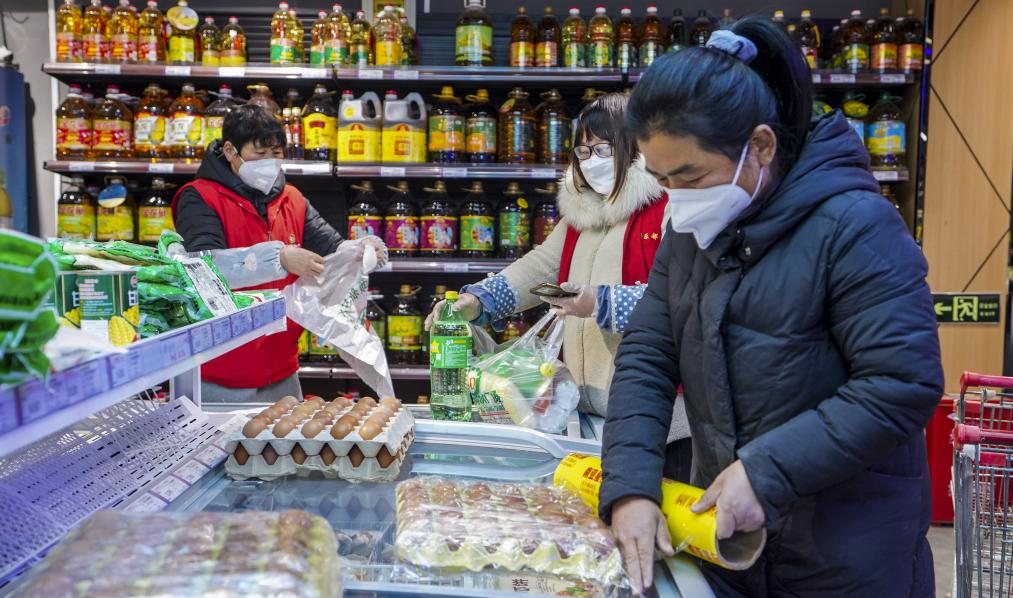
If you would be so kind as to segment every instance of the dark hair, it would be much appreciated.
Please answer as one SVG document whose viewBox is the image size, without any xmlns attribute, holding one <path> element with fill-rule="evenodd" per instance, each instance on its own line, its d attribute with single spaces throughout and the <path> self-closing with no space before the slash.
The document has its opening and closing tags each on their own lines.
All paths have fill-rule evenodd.
<svg viewBox="0 0 1013 598">
<path fill-rule="evenodd" d="M 237 151 L 241 151 L 246 144 L 251 142 L 260 147 L 273 147 L 277 146 L 286 147 L 286 138 L 282 126 L 278 119 L 263 107 L 249 104 L 245 104 L 234 108 L 227 114 L 223 122 L 222 137 L 223 141 L 229 141 L 234 145 Z"/>
<path fill-rule="evenodd" d="M 638 138 L 647 139 L 658 133 L 693 137 L 703 149 L 719 152 L 736 161 L 756 125 L 767 124 L 776 133 L 778 147 L 775 165 L 778 173 L 785 174 L 796 161 L 805 141 L 812 109 L 812 82 L 808 65 L 797 46 L 780 27 L 768 19 L 752 17 L 739 20 L 729 28 L 733 33 L 748 38 L 757 47 L 757 55 L 749 64 L 716 48 L 695 47 L 664 55 L 653 63 L 633 90 L 626 115 L 628 124 Z"/>
<path fill-rule="evenodd" d="M 625 183 L 627 172 L 639 153 L 636 138 L 625 124 L 624 115 L 630 97 L 625 93 L 611 92 L 598 97 L 582 109 L 576 121 L 574 133 L 575 144 L 581 144 L 585 138 L 593 136 L 607 141 L 612 145 L 616 179 L 613 190 L 608 199 L 615 199 Z M 578 190 L 590 188 L 583 176 L 575 152 L 570 152 L 570 163 L 574 180 Z"/>
</svg>

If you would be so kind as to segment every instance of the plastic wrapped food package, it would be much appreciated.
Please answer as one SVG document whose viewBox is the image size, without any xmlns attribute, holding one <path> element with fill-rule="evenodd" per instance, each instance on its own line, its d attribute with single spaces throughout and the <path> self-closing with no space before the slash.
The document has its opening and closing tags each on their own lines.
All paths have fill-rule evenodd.
<svg viewBox="0 0 1013 598">
<path fill-rule="evenodd" d="M 257 597 L 278 596 L 335 597 L 341 595 L 337 540 L 327 520 L 302 511 L 291 510 L 274 513 L 253 511 L 238 513 L 169 513 L 129 514 L 116 511 L 99 511 L 63 540 L 32 572 L 17 595 L 34 598 L 50 597 L 175 596 Z"/>
<path fill-rule="evenodd" d="M 566 490 L 542 485 L 480 482 L 457 482 L 435 477 L 418 477 L 403 482 L 397 486 L 397 527 L 395 543 L 398 558 L 412 565 L 423 567 L 460 567 L 476 572 L 490 566 L 511 571 L 530 570 L 617 587 L 628 587 L 618 546 L 609 530 L 580 498 Z"/>
</svg>

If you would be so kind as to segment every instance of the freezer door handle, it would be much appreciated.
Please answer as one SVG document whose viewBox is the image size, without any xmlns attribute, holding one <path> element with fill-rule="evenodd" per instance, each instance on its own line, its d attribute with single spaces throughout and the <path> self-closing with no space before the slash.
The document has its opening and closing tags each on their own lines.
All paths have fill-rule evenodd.
<svg viewBox="0 0 1013 598">
<path fill-rule="evenodd" d="M 537 447 L 557 459 L 561 459 L 574 452 L 596 455 L 600 454 L 601 446 L 598 441 L 579 439 L 556 435 L 551 435 L 519 426 L 494 424 L 416 419 L 415 424 L 416 440 L 434 443 L 448 440 L 475 444 L 496 445 L 510 444 Z"/>
</svg>

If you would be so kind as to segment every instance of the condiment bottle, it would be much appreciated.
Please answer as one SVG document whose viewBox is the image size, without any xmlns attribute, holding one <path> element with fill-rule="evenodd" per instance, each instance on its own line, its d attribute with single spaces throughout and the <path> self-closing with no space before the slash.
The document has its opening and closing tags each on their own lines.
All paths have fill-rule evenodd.
<svg viewBox="0 0 1013 598">
<path fill-rule="evenodd" d="M 327 41 L 331 35 L 331 25 L 327 19 L 328 13 L 321 9 L 318 13 L 318 19 L 311 25 L 311 35 L 310 58 L 309 62 L 311 66 L 322 66 L 326 64 L 326 53 Z"/>
<path fill-rule="evenodd" d="M 110 55 L 110 45 L 106 30 L 106 17 L 100 0 L 91 0 L 90 4 L 84 9 L 82 21 L 82 45 L 84 61 L 93 63 L 108 62 Z"/>
<path fill-rule="evenodd" d="M 392 5 L 385 5 L 383 11 L 378 17 L 373 27 L 374 45 L 374 58 L 376 66 L 392 66 L 401 65 L 403 53 L 400 18 L 396 14 Z"/>
<path fill-rule="evenodd" d="M 164 103 L 165 90 L 153 83 L 145 88 L 143 96 L 134 115 L 133 130 L 134 156 L 138 158 L 145 158 L 153 160 L 168 158 L 169 148 L 166 142 L 167 120 L 167 110 Z"/>
<path fill-rule="evenodd" d="M 304 159 L 311 160 L 327 160 L 334 161 L 336 148 L 337 112 L 331 100 L 332 92 L 328 92 L 323 84 L 317 84 L 314 90 L 314 95 L 308 100 L 301 113 L 301 118 L 304 152 Z"/>
<path fill-rule="evenodd" d="M 221 66 L 226 67 L 244 66 L 247 60 L 246 37 L 245 31 L 239 24 L 238 18 L 231 15 L 228 19 L 228 23 L 222 30 L 219 39 L 219 57 Z"/>
<path fill-rule="evenodd" d="M 556 200 L 558 189 L 557 183 L 549 181 L 544 188 L 536 188 L 536 193 L 542 196 L 534 211 L 532 241 L 535 246 L 544 243 L 555 228 L 560 218 Z"/>
<path fill-rule="evenodd" d="M 368 299 L 365 316 L 370 328 L 374 331 L 386 347 L 387 342 L 386 319 L 386 314 L 381 305 L 385 295 L 380 294 L 377 288 L 369 288 L 367 298 Z"/>
<path fill-rule="evenodd" d="M 66 98 L 56 111 L 56 155 L 58 159 L 78 159 L 91 157 L 93 141 L 93 122 L 90 106 L 83 96 L 79 85 L 70 84 Z"/>
<path fill-rule="evenodd" d="M 511 36 L 509 60 L 509 67 L 529 67 L 535 65 L 535 41 L 536 33 L 533 21 L 527 14 L 526 7 L 520 6 L 511 26 Z"/>
<path fill-rule="evenodd" d="M 157 245 L 163 230 L 175 231 L 171 209 L 172 194 L 170 190 L 176 186 L 169 184 L 161 177 L 153 177 L 151 188 L 138 204 L 138 242 L 144 244 Z"/>
<path fill-rule="evenodd" d="M 498 217 L 499 241 L 499 257 L 512 259 L 520 257 L 530 249 L 531 243 L 531 215 L 528 201 L 523 195 L 517 182 L 510 182 L 504 192 L 505 197 L 500 206 Z"/>
<path fill-rule="evenodd" d="M 350 66 L 357 67 L 365 67 L 373 64 L 372 30 L 369 22 L 366 20 L 364 12 L 360 10 L 355 13 L 355 18 L 350 24 L 349 51 L 349 56 L 348 61 Z"/>
<path fill-rule="evenodd" d="M 420 252 L 423 256 L 442 255 L 451 255 L 457 250 L 459 218 L 447 193 L 445 183 L 441 181 L 436 181 L 433 187 L 424 189 L 429 195 L 422 206 Z"/>
<path fill-rule="evenodd" d="M 908 9 L 906 16 L 899 18 L 897 24 L 897 28 L 899 40 L 898 63 L 899 68 L 905 72 L 922 71 L 924 59 L 924 27 L 921 21 L 915 17 L 913 9 Z"/>
<path fill-rule="evenodd" d="M 491 163 L 497 160 L 497 113 L 490 103 L 487 89 L 477 89 L 475 95 L 468 95 L 465 99 L 471 103 L 469 107 L 465 127 L 467 158 L 468 162 L 475 163 Z"/>
<path fill-rule="evenodd" d="M 707 14 L 706 9 L 700 9 L 689 35 L 689 41 L 691 45 L 699 47 L 704 47 L 709 39 L 714 30 L 714 26 Z"/>
<path fill-rule="evenodd" d="M 536 160 L 536 119 L 535 110 L 527 100 L 528 94 L 521 87 L 516 87 L 508 94 L 508 98 L 499 109 L 499 162 L 509 164 L 533 164 Z"/>
<path fill-rule="evenodd" d="M 422 363 L 422 350 L 421 341 L 423 329 L 423 317 L 416 301 L 416 295 L 420 288 L 409 285 L 401 285 L 394 304 L 387 315 L 388 356 L 391 363 L 413 365 Z"/>
<path fill-rule="evenodd" d="M 851 19 L 848 19 L 843 30 L 842 67 L 853 72 L 869 68 L 869 47 L 866 32 L 866 25 L 860 10 L 851 10 Z"/>
<path fill-rule="evenodd" d="M 571 119 L 568 114 L 566 106 L 559 91 L 554 88 L 540 94 L 544 101 L 539 105 L 536 111 L 538 126 L 538 162 L 545 164 L 568 164 L 572 148 L 572 138 Z"/>
<path fill-rule="evenodd" d="M 538 24 L 537 39 L 535 50 L 535 66 L 542 67 L 554 67 L 559 66 L 559 49 L 561 38 L 560 26 L 551 6 L 546 6 L 542 17 Z"/>
<path fill-rule="evenodd" d="M 446 163 L 462 161 L 464 157 L 465 143 L 465 118 L 462 112 L 460 100 L 454 94 L 453 86 L 443 86 L 440 93 L 433 96 L 437 101 L 430 112 L 428 117 L 429 127 L 429 136 L 428 145 L 430 161 Z"/>
<path fill-rule="evenodd" d="M 96 233 L 96 211 L 94 198 L 85 191 L 83 176 L 74 176 L 68 188 L 61 195 L 58 201 L 57 224 L 57 234 L 58 238 L 89 240 L 94 240 Z"/>
<path fill-rule="evenodd" d="M 681 9 L 677 8 L 673 10 L 673 15 L 669 23 L 666 34 L 666 51 L 671 52 L 677 51 L 688 46 L 688 40 L 687 25 Z"/>
<path fill-rule="evenodd" d="M 819 28 L 812 19 L 811 11 L 807 10 L 803 10 L 801 14 L 801 19 L 798 26 L 796 36 L 803 55 L 806 59 L 811 70 L 817 69 L 819 65 L 820 33 Z"/>
<path fill-rule="evenodd" d="M 132 63 L 137 61 L 138 16 L 133 12 L 129 0 L 119 0 L 118 6 L 113 12 L 107 28 L 109 34 L 110 52 L 110 61 L 116 63 Z"/>
<path fill-rule="evenodd" d="M 637 65 L 637 50 L 636 27 L 635 22 L 632 16 L 632 9 L 628 7 L 622 7 L 620 17 L 616 23 L 616 66 L 623 70 L 627 70 Z"/>
<path fill-rule="evenodd" d="M 358 192 L 353 203 L 348 210 L 348 237 L 351 241 L 369 236 L 380 236 L 384 234 L 383 229 L 384 221 L 380 210 L 377 205 L 378 201 L 375 195 L 370 181 L 364 181 L 359 185 L 350 186 Z"/>
<path fill-rule="evenodd" d="M 196 62 L 197 54 L 196 28 L 198 24 L 198 14 L 189 7 L 186 0 L 179 0 L 177 6 L 169 8 L 166 17 L 169 24 L 168 51 L 168 62 L 176 64 L 192 64 Z"/>
<path fill-rule="evenodd" d="M 104 98 L 95 110 L 94 115 L 94 143 L 93 147 L 95 158 L 126 158 L 132 156 L 132 127 L 133 115 L 129 108 L 119 99 L 120 93 L 118 86 L 110 85 Z"/>
<path fill-rule="evenodd" d="M 491 20 L 486 14 L 484 8 L 484 0 L 466 0 L 466 6 L 465 10 L 457 22 L 455 29 L 455 64 L 459 66 L 491 66 L 493 62 L 492 50 L 493 24 Z"/>
<path fill-rule="evenodd" d="M 395 194 L 388 205 L 384 219 L 384 236 L 390 257 L 414 257 L 419 251 L 419 224 L 417 204 L 410 194 L 410 190 L 406 181 L 400 181 L 397 186 L 388 186 Z"/>
<path fill-rule="evenodd" d="M 56 61 L 61 62 L 80 62 L 84 60 L 84 54 L 82 36 L 83 15 L 81 9 L 74 0 L 64 0 L 56 14 Z"/>
<path fill-rule="evenodd" d="M 205 110 L 205 142 L 209 144 L 222 138 L 223 133 L 224 119 L 231 111 L 237 105 L 233 97 L 231 87 L 225 84 L 219 85 L 218 96 Z"/>
<path fill-rule="evenodd" d="M 595 9 L 595 14 L 590 20 L 588 27 L 589 31 L 588 36 L 589 40 L 586 54 L 587 66 L 594 68 L 605 68 L 614 66 L 614 33 L 611 19 L 607 16 L 605 6 L 598 4 Z"/>
<path fill-rule="evenodd" d="M 460 256 L 468 258 L 489 258 L 494 254 L 496 234 L 494 213 L 492 206 L 486 198 L 481 181 L 472 181 L 470 188 L 464 190 L 469 192 L 460 211 Z"/>
<path fill-rule="evenodd" d="M 205 136 L 204 103 L 197 97 L 193 83 L 184 83 L 181 93 L 169 108 L 169 115 L 171 119 L 169 125 L 168 141 L 170 148 L 170 155 L 174 158 L 188 161 L 194 161 L 202 158 L 205 147 Z"/>
<path fill-rule="evenodd" d="M 870 36 L 870 65 L 873 70 L 882 71 L 895 70 L 898 66 L 898 52 L 896 23 L 889 13 L 889 9 L 884 7 L 880 11 L 880 16 L 874 23 Z"/>
<path fill-rule="evenodd" d="M 285 155 L 287 159 L 294 160 L 301 160 L 305 158 L 304 139 L 302 123 L 300 116 L 300 109 L 293 107 L 284 107 L 282 111 L 283 128 L 286 136 L 286 144 Z"/>
<path fill-rule="evenodd" d="M 663 25 L 658 13 L 658 7 L 654 4 L 648 4 L 646 11 L 647 15 L 642 22 L 639 34 L 639 46 L 638 51 L 639 65 L 644 68 L 648 67 L 664 52 L 663 43 Z"/>
<path fill-rule="evenodd" d="M 865 138 L 866 118 L 869 113 L 869 107 L 864 101 L 865 95 L 859 92 L 851 91 L 846 93 L 842 101 L 841 109 L 846 119 L 858 135 L 864 146 Z"/>
<path fill-rule="evenodd" d="M 160 63 L 166 61 L 166 47 L 164 33 L 165 29 L 164 16 L 158 8 L 157 0 L 148 0 L 146 7 L 139 15 L 137 47 L 138 63 Z"/>
</svg>

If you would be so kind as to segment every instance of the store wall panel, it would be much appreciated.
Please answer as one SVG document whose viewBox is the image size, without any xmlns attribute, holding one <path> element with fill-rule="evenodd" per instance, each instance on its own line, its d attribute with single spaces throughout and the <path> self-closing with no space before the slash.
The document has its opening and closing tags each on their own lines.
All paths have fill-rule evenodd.
<svg viewBox="0 0 1013 598">
<path fill-rule="evenodd" d="M 933 15 L 933 26 L 932 37 L 937 49 L 951 37 L 960 22 L 973 6 L 981 0 L 936 0 Z M 1004 2 L 1007 0 L 995 0 L 999 2 Z"/>
</svg>

